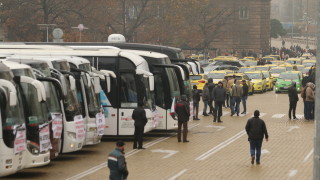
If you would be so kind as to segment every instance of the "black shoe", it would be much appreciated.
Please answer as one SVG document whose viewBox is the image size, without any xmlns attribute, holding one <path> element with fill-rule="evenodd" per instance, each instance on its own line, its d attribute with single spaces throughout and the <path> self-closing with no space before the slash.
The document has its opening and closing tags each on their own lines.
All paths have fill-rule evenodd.
<svg viewBox="0 0 320 180">
<path fill-rule="evenodd" d="M 251 163 L 253 166 L 255 158 L 253 155 L 251 158 Z"/>
<path fill-rule="evenodd" d="M 207 114 L 203 114 L 203 116 L 210 116 Z"/>
<path fill-rule="evenodd" d="M 237 116 L 239 116 L 239 113 L 237 113 Z"/>
<path fill-rule="evenodd" d="M 257 165 L 260 165 L 260 162 L 256 162 Z"/>
<path fill-rule="evenodd" d="M 246 112 L 242 112 L 241 114 L 246 114 Z"/>
<path fill-rule="evenodd" d="M 218 123 L 222 123 L 224 121 L 218 120 Z"/>
<path fill-rule="evenodd" d="M 139 147 L 138 149 L 143 149 L 141 150 L 147 149 L 143 147 Z"/>
<path fill-rule="evenodd" d="M 295 120 L 299 119 L 297 117 L 293 117 L 294 121 Z"/>
<path fill-rule="evenodd" d="M 189 140 L 184 140 L 186 141 L 182 141 L 185 143 L 190 142 Z"/>
<path fill-rule="evenodd" d="M 236 113 L 231 113 L 230 117 L 231 116 L 232 116 Z"/>
<path fill-rule="evenodd" d="M 178 142 L 181 142 L 181 140 L 178 140 Z"/>
<path fill-rule="evenodd" d="M 213 120 L 213 123 L 218 122 L 215 120 Z"/>
<path fill-rule="evenodd" d="M 201 120 L 198 118 L 194 119 L 197 120 Z"/>
<path fill-rule="evenodd" d="M 212 112 L 207 113 L 210 114 L 212 114 Z"/>
<path fill-rule="evenodd" d="M 133 149 L 139 149 L 137 147 L 133 147 Z"/>
</svg>

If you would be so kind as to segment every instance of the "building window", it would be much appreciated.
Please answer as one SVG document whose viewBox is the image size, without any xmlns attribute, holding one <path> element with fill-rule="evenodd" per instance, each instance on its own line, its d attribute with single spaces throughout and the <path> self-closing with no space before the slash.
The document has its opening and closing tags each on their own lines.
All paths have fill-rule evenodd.
<svg viewBox="0 0 320 180">
<path fill-rule="evenodd" d="M 249 13 L 248 7 L 240 7 L 239 10 L 239 18 L 242 19 L 248 19 Z"/>
</svg>

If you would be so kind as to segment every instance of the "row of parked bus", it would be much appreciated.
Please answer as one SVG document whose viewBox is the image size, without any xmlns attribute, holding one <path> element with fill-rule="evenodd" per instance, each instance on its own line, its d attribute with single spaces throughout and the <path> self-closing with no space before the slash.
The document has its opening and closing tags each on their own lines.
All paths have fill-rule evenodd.
<svg viewBox="0 0 320 180">
<path fill-rule="evenodd" d="M 186 94 L 191 101 L 191 87 L 188 74 L 198 74 L 200 70 L 200 64 L 193 60 L 185 59 L 181 50 L 176 48 L 152 45 L 112 42 L 99 44 L 95 43 L 80 44 L 76 43 L 65 43 L 52 45 L 31 43 L 11 44 L 0 44 L 0 121 L 0 177 L 12 174 L 22 169 L 46 165 L 60 154 L 81 150 L 82 146 L 99 144 L 103 135 L 114 136 L 121 136 L 134 135 L 134 123 L 131 117 L 133 109 L 137 107 L 139 101 L 144 103 L 148 122 L 145 128 L 145 133 L 155 129 L 168 130 L 177 128 L 177 122 L 170 115 L 171 106 L 182 94 Z M 119 34 L 109 37 L 110 41 L 119 38 Z"/>
</svg>

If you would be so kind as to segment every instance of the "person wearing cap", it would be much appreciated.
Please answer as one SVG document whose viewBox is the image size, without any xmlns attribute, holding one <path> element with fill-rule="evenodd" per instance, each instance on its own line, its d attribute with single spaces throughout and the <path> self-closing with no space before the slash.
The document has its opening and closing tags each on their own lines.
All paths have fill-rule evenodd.
<svg viewBox="0 0 320 180">
<path fill-rule="evenodd" d="M 109 179 L 112 180 L 126 180 L 128 176 L 129 172 L 128 171 L 126 162 L 124 154 L 124 149 L 125 143 L 122 141 L 117 141 L 116 146 L 116 147 L 108 156 L 108 167 L 110 171 Z"/>
<path fill-rule="evenodd" d="M 246 103 L 247 101 L 249 88 L 247 84 L 246 85 L 246 80 L 242 80 L 242 88 L 243 92 L 242 97 L 243 111 L 241 114 L 246 114 Z"/>
<path fill-rule="evenodd" d="M 250 150 L 251 160 L 251 164 L 254 164 L 255 159 L 258 166 L 260 163 L 261 149 L 264 136 L 267 142 L 269 137 L 268 134 L 267 129 L 265 123 L 262 119 L 259 118 L 260 114 L 259 110 L 255 110 L 254 113 L 254 117 L 249 119 L 246 124 L 245 129 L 247 133 L 248 137 L 248 140 L 250 144 Z"/>
<path fill-rule="evenodd" d="M 132 112 L 132 117 L 134 121 L 134 128 L 135 126 L 134 134 L 134 138 L 133 149 L 144 149 L 143 146 L 143 140 L 144 128 L 148 121 L 146 115 L 146 113 L 143 107 L 143 102 L 138 102 L 138 107 L 134 109 L 133 114 Z M 138 148 L 137 146 L 138 143 Z"/>
<path fill-rule="evenodd" d="M 213 89 L 212 96 L 215 103 L 215 109 L 214 118 L 213 122 L 214 122 L 218 121 L 219 123 L 223 121 L 221 121 L 222 111 L 222 105 L 224 104 L 226 96 L 226 90 L 223 86 L 223 84 L 220 80 L 218 83 L 218 86 Z"/>
<path fill-rule="evenodd" d="M 296 116 L 296 108 L 298 100 L 299 100 L 298 95 L 296 88 L 296 82 L 292 81 L 292 85 L 288 88 L 289 106 L 289 111 L 288 115 L 290 120 L 291 118 L 291 113 L 292 111 L 293 119 L 297 119 Z"/>
<path fill-rule="evenodd" d="M 177 113 L 178 119 L 178 131 L 177 136 L 178 142 L 181 142 L 181 131 L 183 125 L 183 142 L 190 142 L 187 140 L 188 124 L 188 123 L 190 115 L 190 108 L 189 103 L 187 100 L 187 96 L 185 95 L 181 95 L 181 100 L 177 102 L 175 108 L 175 112 Z"/>
</svg>

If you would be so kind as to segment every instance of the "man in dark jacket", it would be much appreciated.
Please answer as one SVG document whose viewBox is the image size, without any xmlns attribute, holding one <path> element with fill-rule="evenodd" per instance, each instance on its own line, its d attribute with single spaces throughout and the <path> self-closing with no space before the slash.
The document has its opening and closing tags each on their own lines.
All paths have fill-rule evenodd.
<svg viewBox="0 0 320 180">
<path fill-rule="evenodd" d="M 290 120 L 291 118 L 291 113 L 292 111 L 293 119 L 297 119 L 295 115 L 297 103 L 299 99 L 298 96 L 298 94 L 296 88 L 296 82 L 293 81 L 291 87 L 288 88 L 289 104 L 290 102 L 289 107 L 289 113 L 288 115 Z"/>
<path fill-rule="evenodd" d="M 181 95 L 181 100 L 177 102 L 175 109 L 176 114 L 177 112 L 178 120 L 178 135 L 177 133 L 178 142 L 181 142 L 181 129 L 183 125 L 183 142 L 190 142 L 187 140 L 188 124 L 188 123 L 190 115 L 190 108 L 189 104 L 187 100 L 187 96 L 185 95 Z"/>
<path fill-rule="evenodd" d="M 222 111 L 222 105 L 224 104 L 226 96 L 226 90 L 223 86 L 223 84 L 220 80 L 218 83 L 218 86 L 214 88 L 213 93 L 212 91 L 212 96 L 215 103 L 215 109 L 214 118 L 213 122 L 216 122 L 218 118 L 218 121 L 219 123 L 223 121 L 221 121 Z"/>
<path fill-rule="evenodd" d="M 246 131 L 248 136 L 248 140 L 250 143 L 251 165 L 252 164 L 254 164 L 255 157 L 256 159 L 256 164 L 260 165 L 260 159 L 262 143 L 264 136 L 265 136 L 267 142 L 268 140 L 268 134 L 266 126 L 263 120 L 259 118 L 260 114 L 260 113 L 257 109 L 254 113 L 254 117 L 248 120 L 246 125 L 245 128 Z"/>
<path fill-rule="evenodd" d="M 208 85 L 208 83 L 206 83 L 203 89 L 202 94 L 202 100 L 204 104 L 203 111 L 203 116 L 209 116 L 207 113 L 207 106 L 210 99 L 210 95 Z"/>
<path fill-rule="evenodd" d="M 246 100 L 247 102 L 249 88 L 247 84 L 246 85 L 246 80 L 242 80 L 242 83 L 243 87 L 242 85 L 243 90 L 242 99 L 243 109 L 244 109 L 242 113 L 240 114 L 246 114 Z"/>
<path fill-rule="evenodd" d="M 138 143 L 138 149 L 144 149 L 142 143 L 143 145 L 143 140 L 144 128 L 147 123 L 147 120 L 146 113 L 143 107 L 143 103 L 141 102 L 138 103 L 138 108 L 134 109 L 132 116 L 133 120 L 135 121 L 134 126 L 135 126 L 134 137 L 134 141 L 133 148 L 136 149 L 137 149 L 137 141 Z"/>
<path fill-rule="evenodd" d="M 193 120 L 201 120 L 198 117 L 199 106 L 200 98 L 200 93 L 197 89 L 197 87 L 195 84 L 193 87 L 192 93 L 193 101 L 193 105 L 194 111 L 193 109 L 194 114 L 193 116 Z"/>
<path fill-rule="evenodd" d="M 212 92 L 215 87 L 215 83 L 214 85 L 213 80 L 212 78 L 208 78 L 208 86 L 210 97 L 208 103 L 209 109 L 210 107 L 210 112 L 207 114 L 213 114 L 215 110 L 214 111 L 213 102 Z"/>
<path fill-rule="evenodd" d="M 123 141 L 118 141 L 116 144 L 116 148 L 109 154 L 108 159 L 108 167 L 110 170 L 109 180 L 126 180 L 128 176 L 129 172 L 128 171 L 126 162 L 124 154 L 124 145 L 125 145 Z"/>
</svg>

